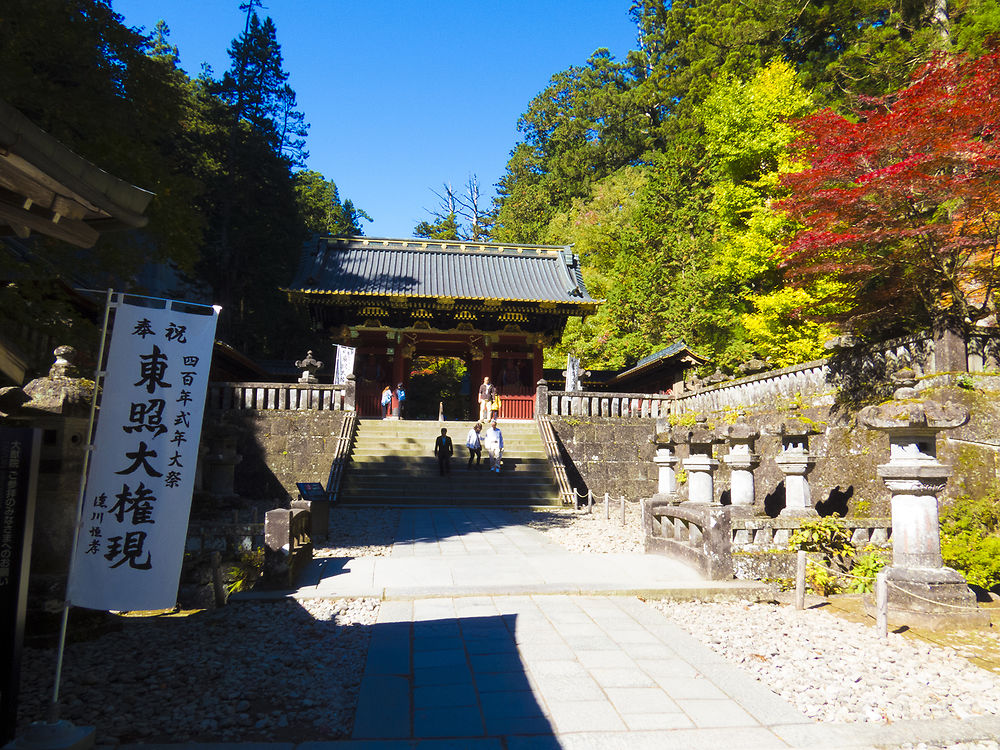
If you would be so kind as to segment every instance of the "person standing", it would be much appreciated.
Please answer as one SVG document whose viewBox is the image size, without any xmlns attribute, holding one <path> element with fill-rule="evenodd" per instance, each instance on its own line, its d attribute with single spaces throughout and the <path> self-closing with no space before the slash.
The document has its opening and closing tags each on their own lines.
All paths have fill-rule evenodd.
<svg viewBox="0 0 1000 750">
<path fill-rule="evenodd" d="M 495 420 L 492 420 L 486 432 L 485 445 L 488 451 L 490 458 L 490 470 L 499 473 L 502 462 L 502 453 L 504 448 L 503 435 Z"/>
<path fill-rule="evenodd" d="M 447 434 L 447 428 L 442 428 L 441 433 L 435 441 L 434 452 L 438 460 L 440 475 L 450 474 L 450 458 L 453 454 L 453 445 L 452 440 Z"/>
<path fill-rule="evenodd" d="M 490 411 L 492 402 L 496 394 L 496 390 L 495 385 L 491 384 L 489 376 L 485 376 L 478 393 L 479 413 L 480 421 L 487 422 L 490 418 Z"/>
<path fill-rule="evenodd" d="M 466 441 L 466 445 L 469 450 L 468 468 L 472 469 L 474 458 L 478 468 L 481 464 L 482 444 L 481 437 L 482 424 L 478 422 L 469 430 Z"/>
<path fill-rule="evenodd" d="M 386 385 L 382 392 L 380 402 L 383 412 L 383 417 L 388 418 L 391 414 L 392 390 L 390 386 Z"/>
<path fill-rule="evenodd" d="M 405 401 L 406 397 L 405 391 L 403 387 L 403 383 L 399 383 L 392 395 L 392 402 L 393 414 L 397 419 L 402 419 L 403 403 Z"/>
</svg>

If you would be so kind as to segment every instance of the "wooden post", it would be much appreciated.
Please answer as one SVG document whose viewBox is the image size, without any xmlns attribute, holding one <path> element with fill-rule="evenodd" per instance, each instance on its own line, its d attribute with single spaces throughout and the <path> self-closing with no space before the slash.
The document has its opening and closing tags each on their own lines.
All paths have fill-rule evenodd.
<svg viewBox="0 0 1000 750">
<path fill-rule="evenodd" d="M 877 630 L 879 637 L 883 640 L 887 640 L 888 630 L 888 587 L 886 573 L 883 569 L 876 574 L 875 585 L 875 590 L 877 621 Z"/>
<path fill-rule="evenodd" d="M 226 605 L 226 594 L 222 579 L 221 562 L 221 554 L 217 551 L 213 551 L 211 557 L 211 562 L 215 607 L 221 607 Z"/>
<path fill-rule="evenodd" d="M 798 550 L 796 560 L 796 574 L 795 605 L 796 609 L 803 610 L 805 602 L 805 578 L 807 558 L 807 553 L 802 550 Z"/>
<path fill-rule="evenodd" d="M 588 499 L 588 513 L 591 514 L 593 513 L 594 500 L 593 499 L 593 493 L 591 489 L 588 489 L 587 495 Z"/>
</svg>

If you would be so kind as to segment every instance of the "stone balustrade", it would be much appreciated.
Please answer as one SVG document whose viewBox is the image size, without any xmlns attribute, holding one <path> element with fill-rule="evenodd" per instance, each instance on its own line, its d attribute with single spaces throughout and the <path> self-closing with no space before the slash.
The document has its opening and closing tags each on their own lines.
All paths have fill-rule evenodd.
<svg viewBox="0 0 1000 750">
<path fill-rule="evenodd" d="M 353 411 L 355 404 L 353 381 L 345 385 L 286 383 L 209 383 L 206 405 L 207 409 L 226 410 L 250 410 L 287 411 L 305 410 L 324 411 Z"/>
<path fill-rule="evenodd" d="M 543 414 L 554 416 L 597 417 L 628 417 L 655 418 L 669 414 L 672 397 L 667 394 L 641 394 L 629 393 L 548 391 L 545 400 L 546 407 Z"/>
</svg>

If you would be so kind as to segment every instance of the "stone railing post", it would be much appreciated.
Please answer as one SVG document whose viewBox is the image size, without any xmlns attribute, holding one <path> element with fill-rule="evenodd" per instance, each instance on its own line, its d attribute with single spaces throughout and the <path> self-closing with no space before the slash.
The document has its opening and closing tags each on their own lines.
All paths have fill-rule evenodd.
<svg viewBox="0 0 1000 750">
<path fill-rule="evenodd" d="M 940 544 L 938 496 L 945 488 L 951 469 L 937 461 L 936 436 L 938 432 L 960 426 L 969 419 L 969 411 L 961 405 L 917 400 L 916 381 L 912 370 L 901 370 L 892 377 L 900 387 L 894 392 L 894 400 L 878 406 L 865 407 L 859 414 L 859 421 L 869 428 L 888 433 L 890 445 L 889 463 L 878 466 L 878 473 L 891 493 L 893 564 L 887 571 L 889 622 L 936 629 L 959 626 L 988 626 L 990 616 L 977 608 L 975 596 L 959 572 L 943 566 Z"/>
<path fill-rule="evenodd" d="M 544 416 L 549 414 L 548 399 L 548 385 L 546 380 L 542 379 L 536 383 L 536 395 L 535 414 L 538 416 Z"/>
<path fill-rule="evenodd" d="M 344 399 L 344 411 L 356 411 L 356 395 L 357 391 L 356 380 L 355 374 L 351 373 L 347 375 L 347 381 L 345 386 Z"/>
<path fill-rule="evenodd" d="M 699 414 L 695 427 L 684 431 L 678 442 L 688 443 L 690 455 L 681 462 L 688 475 L 688 503 L 694 503 L 714 505 L 719 503 L 715 500 L 714 485 L 714 473 L 720 463 L 712 455 L 713 445 L 721 441 L 714 431 L 708 427 L 706 415 Z"/>
<path fill-rule="evenodd" d="M 780 511 L 780 516 L 804 517 L 817 516 L 818 514 L 813 504 L 808 479 L 808 475 L 814 467 L 816 459 L 809 451 L 809 436 L 821 434 L 821 429 L 802 419 L 792 418 L 779 423 L 772 431 L 780 437 L 782 446 L 780 454 L 775 458 L 775 462 L 784 475 L 786 498 L 785 507 Z"/>
<path fill-rule="evenodd" d="M 729 446 L 729 453 L 721 459 L 731 468 L 730 491 L 733 508 L 746 512 L 752 511 L 755 499 L 754 469 L 759 465 L 760 457 L 753 452 L 755 440 L 759 437 L 759 432 L 746 424 L 739 423 L 727 426 L 723 434 Z"/>
</svg>

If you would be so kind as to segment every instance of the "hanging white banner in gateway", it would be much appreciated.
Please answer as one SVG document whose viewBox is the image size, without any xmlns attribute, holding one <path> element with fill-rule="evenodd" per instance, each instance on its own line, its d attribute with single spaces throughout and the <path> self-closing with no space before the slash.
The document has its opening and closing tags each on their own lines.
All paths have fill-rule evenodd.
<svg viewBox="0 0 1000 750">
<path fill-rule="evenodd" d="M 92 456 L 90 463 L 77 542 L 69 576 L 67 599 L 70 605 L 94 609 L 130 611 L 173 608 L 176 598 L 184 551 L 217 318 L 219 308 L 200 308 L 209 314 L 190 312 L 195 306 L 169 301 L 162 310 L 131 304 L 118 299 Z"/>
</svg>

